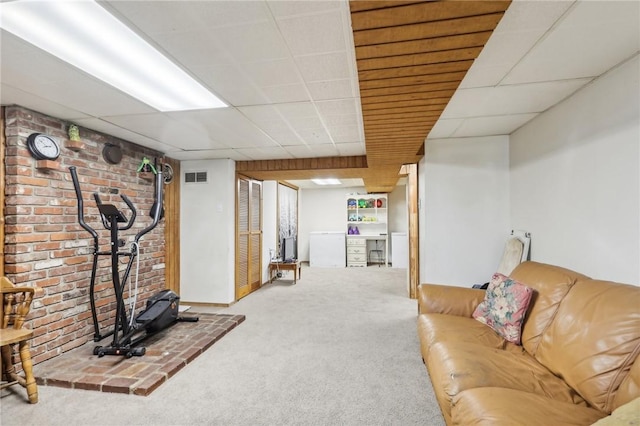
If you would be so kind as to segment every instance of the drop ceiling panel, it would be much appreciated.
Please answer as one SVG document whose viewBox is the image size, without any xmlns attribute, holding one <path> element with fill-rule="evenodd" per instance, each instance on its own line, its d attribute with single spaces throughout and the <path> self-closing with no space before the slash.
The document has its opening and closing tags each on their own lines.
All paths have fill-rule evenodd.
<svg viewBox="0 0 640 426">
<path fill-rule="evenodd" d="M 353 98 L 356 96 L 354 88 L 357 86 L 357 80 L 352 81 L 351 79 L 340 79 L 336 80 L 315 82 L 310 82 L 306 84 L 308 90 L 313 100 L 324 100 L 346 98 Z"/>
<path fill-rule="evenodd" d="M 275 104 L 280 103 L 301 102 L 310 100 L 310 97 L 306 87 L 304 84 L 291 84 L 287 85 L 283 85 L 264 87 L 260 89 L 269 102 Z"/>
<path fill-rule="evenodd" d="M 337 80 L 350 78 L 351 74 L 348 59 L 348 55 L 344 52 L 331 53 L 300 57 L 296 57 L 296 61 L 305 82 L 319 82 L 327 80 Z"/>
<path fill-rule="evenodd" d="M 343 14 L 340 10 L 332 10 L 327 12 L 304 16 L 298 16 L 290 18 L 284 18 L 278 19 L 278 24 L 281 31 L 292 54 L 296 56 L 341 51 L 345 50 Z"/>
<path fill-rule="evenodd" d="M 507 115 L 515 113 L 524 113 L 541 112 L 564 99 L 586 84 L 591 79 L 575 79 L 577 80 L 556 81 L 541 83 L 535 83 L 523 85 L 501 86 L 493 88 L 475 88 L 458 90 L 443 113 L 442 118 L 454 118 L 475 117 L 491 115 Z"/>
<path fill-rule="evenodd" d="M 340 156 L 352 156 L 365 155 L 366 151 L 364 143 L 360 142 L 353 143 L 336 143 L 336 147 L 338 151 Z"/>
<path fill-rule="evenodd" d="M 252 81 L 243 71 L 243 67 L 235 64 L 229 64 L 212 67 L 193 67 L 192 70 L 198 78 L 226 101 L 235 106 L 254 105 L 266 104 L 270 103 L 267 97 L 254 85 Z"/>
<path fill-rule="evenodd" d="M 286 150 L 280 147 L 271 147 L 267 148 L 242 148 L 236 149 L 237 152 L 251 160 L 260 160 L 279 159 L 294 158 Z"/>
<path fill-rule="evenodd" d="M 197 31 L 173 32 L 155 35 L 153 40 L 165 51 L 179 63 L 188 68 L 195 67 L 210 67 L 232 63 L 233 59 L 226 49 L 219 45 L 215 34 L 210 30 L 201 30 Z"/>
<path fill-rule="evenodd" d="M 5 105 L 9 105 L 13 104 L 27 106 L 33 110 L 62 119 L 71 120 L 75 120 L 90 117 L 86 114 L 75 110 L 59 103 L 48 100 L 35 95 L 5 84 L 0 84 L 0 104 Z"/>
<path fill-rule="evenodd" d="M 170 152 L 169 156 L 178 160 L 184 161 L 189 160 L 223 159 L 231 159 L 235 161 L 248 161 L 250 159 L 237 150 L 231 149 L 223 149 L 219 150 L 210 150 L 188 151 L 174 151 Z"/>
<path fill-rule="evenodd" d="M 187 124 L 179 122 L 164 114 L 159 113 L 155 114 L 151 114 L 132 116 L 125 116 L 105 117 L 104 120 L 117 126 L 126 128 L 141 135 L 180 149 L 199 150 L 217 148 L 227 148 L 227 146 L 210 138 L 207 133 L 203 133 L 200 129 L 194 128 Z"/>
<path fill-rule="evenodd" d="M 301 15 L 313 14 L 332 10 L 342 8 L 342 2 L 332 1 L 307 1 L 309 0 L 297 1 L 293 0 L 291 1 L 281 1 L 269 2 L 269 6 L 275 18 L 280 18 Z"/>
<path fill-rule="evenodd" d="M 253 81 L 256 86 L 260 87 L 281 85 L 297 83 L 302 83 L 302 79 L 292 58 L 287 58 L 271 61 L 253 63 L 245 68 L 247 76 Z"/>
<path fill-rule="evenodd" d="M 233 58 L 240 63 L 252 63 L 280 59 L 286 59 L 289 55 L 288 49 L 275 23 L 271 21 L 245 25 L 239 25 L 217 29 L 215 31 L 216 36 L 220 44 L 224 46 Z"/>
<path fill-rule="evenodd" d="M 308 145 L 298 145 L 296 146 L 287 146 L 283 147 L 290 155 L 291 157 L 296 158 L 308 158 L 314 155 Z"/>
<path fill-rule="evenodd" d="M 629 2 L 616 2 L 616 7 L 612 7 L 608 2 L 577 2 L 570 14 L 563 18 L 561 25 L 557 26 L 531 50 L 504 80 L 505 84 L 545 81 L 597 76 L 636 53 L 640 50 L 640 2 L 633 1 Z"/>
<path fill-rule="evenodd" d="M 451 137 L 455 131 L 464 121 L 464 119 L 439 119 L 432 129 L 428 135 L 429 140 L 430 139 L 447 138 Z"/>
<path fill-rule="evenodd" d="M 504 135 L 510 134 L 539 114 L 533 113 L 530 114 L 520 114 L 482 117 L 470 118 L 464 119 L 463 123 L 453 132 L 452 137 L 472 137 L 481 136 Z"/>
<path fill-rule="evenodd" d="M 225 147 L 271 147 L 277 145 L 269 136 L 256 126 L 239 111 L 232 108 L 222 108 L 220 109 L 167 113 L 166 115 L 187 126 L 193 127 L 197 126 L 201 132 L 205 132 L 211 140 L 216 140 Z"/>
<path fill-rule="evenodd" d="M 143 31 L 149 34 L 157 34 L 186 31 L 191 31 L 195 29 L 216 28 L 244 24 L 265 22 L 269 21 L 269 11 L 264 2 L 223 1 L 209 2 L 204 1 L 192 2 L 187 6 L 185 2 L 173 1 L 109 1 L 108 6 L 133 23 Z"/>
<path fill-rule="evenodd" d="M 164 144 L 153 139 L 141 135 L 103 120 L 96 118 L 87 118 L 83 119 L 77 119 L 73 120 L 74 124 L 99 132 L 110 135 L 162 152 L 167 152 L 179 150 L 177 147 L 170 145 Z"/>
</svg>

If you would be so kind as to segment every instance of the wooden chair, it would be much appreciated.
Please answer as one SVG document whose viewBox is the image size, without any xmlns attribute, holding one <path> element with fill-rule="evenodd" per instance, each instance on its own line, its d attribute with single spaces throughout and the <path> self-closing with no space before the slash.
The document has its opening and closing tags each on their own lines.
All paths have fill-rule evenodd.
<svg viewBox="0 0 640 426">
<path fill-rule="evenodd" d="M 37 403 L 38 399 L 37 385 L 32 370 L 32 363 L 29 345 L 29 341 L 33 336 L 33 331 L 23 327 L 25 319 L 29 312 L 31 303 L 36 290 L 34 287 L 18 287 L 5 277 L 1 277 L 0 288 L 2 296 L 2 316 L 0 324 L 0 344 L 1 355 L 0 370 L 2 374 L 2 381 L 0 385 L 0 389 L 16 384 L 26 388 L 29 402 L 33 404 Z M 13 347 L 17 342 L 24 377 L 18 375 L 13 364 Z"/>
</svg>

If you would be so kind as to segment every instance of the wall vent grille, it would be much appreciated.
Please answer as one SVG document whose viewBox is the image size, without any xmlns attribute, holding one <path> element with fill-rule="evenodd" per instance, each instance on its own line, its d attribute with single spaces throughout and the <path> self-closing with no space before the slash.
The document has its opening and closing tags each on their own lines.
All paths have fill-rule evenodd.
<svg viewBox="0 0 640 426">
<path fill-rule="evenodd" d="M 207 172 L 203 171 L 199 172 L 186 172 L 185 175 L 185 183 L 189 184 L 194 183 L 206 183 L 207 181 Z"/>
</svg>

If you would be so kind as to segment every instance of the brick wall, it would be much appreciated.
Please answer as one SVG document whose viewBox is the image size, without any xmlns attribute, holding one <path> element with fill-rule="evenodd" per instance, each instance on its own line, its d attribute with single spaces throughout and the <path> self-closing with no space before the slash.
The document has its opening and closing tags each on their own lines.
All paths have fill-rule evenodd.
<svg viewBox="0 0 640 426">
<path fill-rule="evenodd" d="M 94 339 L 89 299 L 89 287 L 93 257 L 93 237 L 79 226 L 77 219 L 77 202 L 68 167 L 76 166 L 83 194 L 85 221 L 99 233 L 100 250 L 108 252 L 110 237 L 102 225 L 92 193 L 98 192 L 103 202 L 115 204 L 129 219 L 131 215 L 119 194 L 126 194 L 137 208 L 138 216 L 132 228 L 119 234 L 127 241 L 123 250 L 129 251 L 135 234 L 152 222 L 148 214 L 154 199 L 154 180 L 140 177 L 136 171 L 144 155 L 153 160 L 159 153 L 116 138 L 80 128 L 80 136 L 86 148 L 77 152 L 65 148 L 68 127 L 70 123 L 16 106 L 10 106 L 5 110 L 6 158 L 4 171 L 6 175 L 5 223 L 5 274 L 18 285 L 37 285 L 41 290 L 33 302 L 28 325 L 36 331 L 32 344 L 32 356 L 36 364 Z M 150 295 L 164 288 L 164 220 L 157 227 L 141 239 L 140 246 L 139 293 L 138 310 Z M 98 309 L 98 321 L 104 330 L 110 329 L 115 311 L 115 300 L 111 277 L 110 256 L 100 256 L 95 292 Z M 61 154 L 57 162 L 58 170 L 40 170 L 26 148 L 27 137 L 34 132 L 45 133 L 57 139 L 61 147 Z M 123 159 L 118 165 L 111 165 L 102 158 L 102 149 L 107 142 L 122 147 Z M 110 337 L 101 341 L 100 345 L 109 345 Z M 123 260 L 120 266 L 122 272 L 127 260 Z M 135 264 L 131 277 L 135 278 Z"/>
</svg>

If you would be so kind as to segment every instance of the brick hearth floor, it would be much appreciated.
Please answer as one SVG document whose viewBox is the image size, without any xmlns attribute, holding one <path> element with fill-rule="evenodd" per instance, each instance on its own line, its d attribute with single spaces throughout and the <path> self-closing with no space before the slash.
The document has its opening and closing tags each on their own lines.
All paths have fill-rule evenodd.
<svg viewBox="0 0 640 426">
<path fill-rule="evenodd" d="M 94 347 L 98 345 L 107 346 L 111 343 L 112 335 L 97 343 L 92 341 L 57 357 L 34 366 L 34 372 L 38 385 L 53 386 L 147 396 L 244 320 L 244 315 L 202 314 L 189 314 L 200 318 L 198 322 L 180 322 L 148 338 L 139 345 L 147 348 L 145 356 L 128 358 L 108 355 L 101 358 L 93 354 Z"/>
</svg>

